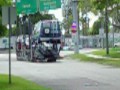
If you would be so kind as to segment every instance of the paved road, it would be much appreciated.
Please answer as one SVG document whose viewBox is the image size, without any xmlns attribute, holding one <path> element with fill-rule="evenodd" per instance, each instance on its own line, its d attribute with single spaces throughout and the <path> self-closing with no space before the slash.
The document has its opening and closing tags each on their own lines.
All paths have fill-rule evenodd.
<svg viewBox="0 0 120 90">
<path fill-rule="evenodd" d="M 74 61 L 69 58 L 65 58 L 56 62 L 57 63 L 33 63 L 22 61 L 16 61 L 16 59 L 15 54 L 12 54 L 12 74 L 15 75 L 20 76 L 22 77 L 33 81 L 44 86 L 52 88 L 52 90 L 120 90 L 120 70 L 119 68 L 115 68 L 108 66 L 103 66 L 98 64 L 92 63 L 86 63 L 75 60 Z M 8 58 L 7 54 L 0 54 L 0 73 L 8 73 Z"/>
</svg>

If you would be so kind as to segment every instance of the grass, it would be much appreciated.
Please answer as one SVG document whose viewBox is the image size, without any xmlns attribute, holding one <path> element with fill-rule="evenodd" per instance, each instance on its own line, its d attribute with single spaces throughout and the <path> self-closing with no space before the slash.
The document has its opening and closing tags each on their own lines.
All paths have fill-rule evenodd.
<svg viewBox="0 0 120 90">
<path fill-rule="evenodd" d="M 105 65 L 109 65 L 117 67 L 120 67 L 120 60 L 116 60 L 108 59 L 110 60 L 104 59 L 98 59 L 86 56 L 87 55 L 81 54 L 74 54 L 70 56 L 72 57 L 71 58 L 79 60 L 85 62 L 91 62 Z"/>
<path fill-rule="evenodd" d="M 0 75 L 0 90 L 50 90 L 52 89 L 48 89 L 38 85 L 34 83 L 27 80 L 25 80 L 19 77 L 12 76 L 12 84 L 10 84 L 12 85 L 8 84 L 8 75 Z"/>
<path fill-rule="evenodd" d="M 113 58 L 120 58 L 120 48 L 112 48 L 111 50 L 110 48 L 110 52 L 109 55 L 106 55 L 106 50 L 105 49 L 97 51 L 92 52 L 92 54 L 102 56 L 107 56 Z"/>
</svg>

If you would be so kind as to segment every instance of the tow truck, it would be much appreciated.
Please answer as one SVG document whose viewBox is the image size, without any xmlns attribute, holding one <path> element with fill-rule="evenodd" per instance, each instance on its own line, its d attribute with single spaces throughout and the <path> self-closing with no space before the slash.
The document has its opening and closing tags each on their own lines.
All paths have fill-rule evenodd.
<svg viewBox="0 0 120 90">
<path fill-rule="evenodd" d="M 35 62 L 36 61 L 46 61 L 50 62 L 53 61 L 55 62 L 59 56 L 61 43 L 61 35 L 60 22 L 56 20 L 42 20 L 44 21 L 40 21 L 34 25 L 34 29 L 30 38 L 30 42 L 28 43 L 30 43 L 29 47 L 30 45 L 29 50 L 30 50 L 28 54 L 26 50 L 25 56 L 26 54 L 27 59 L 31 57 L 31 61 Z"/>
</svg>

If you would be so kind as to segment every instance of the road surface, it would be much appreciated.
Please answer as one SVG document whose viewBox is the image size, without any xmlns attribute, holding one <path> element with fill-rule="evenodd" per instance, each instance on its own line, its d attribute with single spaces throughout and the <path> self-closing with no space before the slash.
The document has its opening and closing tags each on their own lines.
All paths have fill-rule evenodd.
<svg viewBox="0 0 120 90">
<path fill-rule="evenodd" d="M 51 90 L 120 90 L 120 68 L 114 68 L 110 66 L 105 66 L 93 63 L 90 63 L 80 62 L 76 60 L 73 60 L 67 57 L 61 60 L 59 60 L 55 63 L 33 63 L 25 61 L 16 61 L 16 57 L 15 54 L 12 54 L 12 74 L 18 76 L 19 76 L 37 83 L 46 87 L 49 87 L 53 89 Z M 4 74 L 8 74 L 8 54 L 0 54 L 0 73 Z M 70 54 L 72 53 L 67 52 Z M 65 53 L 64 51 L 63 53 Z"/>
</svg>

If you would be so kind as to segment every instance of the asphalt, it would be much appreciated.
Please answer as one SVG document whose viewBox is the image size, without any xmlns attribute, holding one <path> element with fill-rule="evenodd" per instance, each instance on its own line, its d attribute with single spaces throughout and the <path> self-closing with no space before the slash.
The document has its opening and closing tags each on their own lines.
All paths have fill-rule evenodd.
<svg viewBox="0 0 120 90">
<path fill-rule="evenodd" d="M 16 55 L 14 54 L 12 54 L 12 74 L 18 76 L 19 76 L 37 83 L 46 87 L 52 88 L 52 90 L 120 90 L 120 84 L 119 86 L 120 80 L 120 76 L 119 78 L 120 72 L 120 68 L 114 68 L 110 66 L 105 66 L 93 63 L 88 63 L 80 62 L 76 60 L 72 60 L 68 57 L 59 60 L 55 63 L 33 63 L 25 61 L 16 61 Z M 0 73 L 7 74 L 8 74 L 8 54 L 0 54 Z M 63 51 L 62 54 L 64 56 L 69 55 L 66 53 L 69 53 L 70 54 L 74 52 L 68 52 Z M 83 49 L 83 52 L 86 52 L 86 50 L 84 51 Z"/>
</svg>

